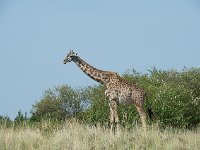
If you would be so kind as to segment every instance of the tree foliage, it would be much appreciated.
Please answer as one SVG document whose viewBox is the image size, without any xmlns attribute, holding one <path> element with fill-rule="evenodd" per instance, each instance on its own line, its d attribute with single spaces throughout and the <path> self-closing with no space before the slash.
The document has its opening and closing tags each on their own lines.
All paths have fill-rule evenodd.
<svg viewBox="0 0 200 150">
<path fill-rule="evenodd" d="M 82 104 L 83 104 L 84 101 L 82 91 L 81 89 L 77 90 L 75 90 L 70 87 L 66 85 L 64 85 L 56 87 L 53 89 L 46 90 L 41 100 L 35 104 L 33 106 L 31 120 L 33 121 L 37 121 L 49 119 L 58 120 L 64 120 L 73 117 L 78 117 L 79 113 L 81 113 L 83 110 L 84 109 Z"/>
<path fill-rule="evenodd" d="M 183 69 L 182 71 L 178 71 L 173 69 L 165 71 L 153 68 L 146 74 L 139 73 L 134 70 L 130 70 L 123 74 L 123 78 L 129 82 L 133 83 L 143 88 L 146 92 L 145 109 L 151 108 L 153 112 L 154 116 L 154 122 L 156 122 L 161 126 L 166 127 L 170 126 L 180 128 L 185 127 L 189 128 L 196 127 L 200 122 L 200 69 L 198 68 Z M 100 85 L 98 86 L 93 86 L 75 90 L 70 87 L 65 85 L 56 87 L 52 90 L 52 89 L 46 90 L 41 100 L 37 102 L 33 105 L 33 109 L 31 119 L 34 120 L 40 120 L 46 118 L 56 119 L 60 120 L 64 120 L 69 118 L 74 117 L 88 124 L 100 124 L 105 126 L 109 125 L 109 112 L 108 99 L 104 95 L 105 87 Z M 134 105 L 129 107 L 123 106 L 118 107 L 119 116 L 122 125 L 127 125 L 131 126 L 136 122 L 140 121 Z"/>
<path fill-rule="evenodd" d="M 153 68 L 152 70 L 149 70 L 149 74 L 144 75 L 136 73 L 135 71 L 130 72 L 125 74 L 124 77 L 131 82 L 133 82 L 144 88 L 147 94 L 146 107 L 152 107 L 154 114 L 155 121 L 160 122 L 158 123 L 162 126 L 185 127 L 189 128 L 197 126 L 200 122 L 200 69 L 197 68 L 185 69 L 180 72 L 173 70 L 164 71 Z"/>
<path fill-rule="evenodd" d="M 11 119 L 9 117 L 0 115 L 0 126 L 1 128 L 10 127 L 12 123 Z"/>
</svg>

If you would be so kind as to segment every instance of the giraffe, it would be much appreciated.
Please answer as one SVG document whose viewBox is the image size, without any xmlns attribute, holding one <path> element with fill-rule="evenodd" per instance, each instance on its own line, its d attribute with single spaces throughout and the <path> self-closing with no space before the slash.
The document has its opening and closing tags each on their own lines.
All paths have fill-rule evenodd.
<svg viewBox="0 0 200 150">
<path fill-rule="evenodd" d="M 115 72 L 107 71 L 100 70 L 90 65 L 83 60 L 72 50 L 70 50 L 63 62 L 65 64 L 72 61 L 87 75 L 94 80 L 102 84 L 106 87 L 105 94 L 108 98 L 109 99 L 110 117 L 110 127 L 112 132 L 114 128 L 114 124 L 116 124 L 116 127 L 118 130 L 119 126 L 119 119 L 117 111 L 117 106 L 120 104 L 125 105 L 129 105 L 134 104 L 140 117 L 142 125 L 143 128 L 146 129 L 146 113 L 145 113 L 143 105 L 144 105 L 145 91 L 141 88 L 135 85 L 136 84 L 129 83 L 127 82 L 116 73 Z"/>
</svg>

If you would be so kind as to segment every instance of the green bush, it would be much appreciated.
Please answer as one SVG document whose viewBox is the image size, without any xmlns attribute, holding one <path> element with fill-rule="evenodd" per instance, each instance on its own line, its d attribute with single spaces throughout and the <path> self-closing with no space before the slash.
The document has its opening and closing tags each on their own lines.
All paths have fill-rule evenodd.
<svg viewBox="0 0 200 150">
<path fill-rule="evenodd" d="M 158 122 L 161 126 L 165 127 L 169 126 L 181 128 L 179 127 L 185 127 L 189 128 L 196 127 L 200 122 L 200 69 L 190 68 L 192 69 L 184 69 L 183 71 L 179 72 L 175 70 L 170 70 L 166 71 L 158 70 L 154 68 L 153 70 L 149 70 L 149 74 L 143 75 L 138 73 L 134 71 L 129 72 L 124 74 L 124 78 L 130 82 L 132 82 L 145 89 L 147 95 L 145 104 L 146 108 L 151 107 L 153 111 L 154 117 L 154 121 Z"/>
<path fill-rule="evenodd" d="M 11 119 L 9 117 L 5 116 L 0 116 L 0 128 L 4 128 L 11 127 L 12 123 Z"/>
<path fill-rule="evenodd" d="M 104 94 L 105 88 L 105 87 L 100 85 L 100 86 L 87 87 L 85 91 L 85 94 L 88 101 L 89 107 L 86 109 L 85 110 L 83 114 L 83 121 L 86 123 L 96 125 L 98 124 L 107 126 L 109 121 L 109 110 L 108 101 Z"/>
<path fill-rule="evenodd" d="M 134 70 L 130 70 L 123 74 L 123 78 L 129 82 L 133 83 L 142 88 L 146 91 L 145 109 L 151 108 L 153 112 L 153 121 L 163 127 L 190 128 L 196 127 L 200 122 L 200 68 L 195 68 L 185 69 L 181 71 L 173 70 L 175 69 L 164 71 L 153 68 L 146 74 L 139 73 Z M 97 86 L 93 86 L 75 90 L 68 86 L 59 86 L 51 90 L 46 90 L 41 100 L 34 105 L 31 117 L 32 120 L 40 121 L 42 119 L 47 118 L 47 119 L 51 118 L 59 120 L 64 120 L 73 117 L 87 124 L 109 126 L 109 110 L 108 99 L 104 96 L 105 87 L 101 85 Z M 120 121 L 121 125 L 130 127 L 140 120 L 135 108 L 133 104 L 132 106 L 121 106 L 118 108 Z"/>
<path fill-rule="evenodd" d="M 84 98 L 81 96 L 85 95 L 80 93 L 82 93 L 82 90 L 81 89 L 77 90 L 75 90 L 70 87 L 66 85 L 62 85 L 64 86 L 60 86 L 56 87 L 52 90 L 50 89 L 46 91 L 45 92 L 41 100 L 34 105 L 31 113 L 31 121 L 35 121 L 48 120 L 50 119 L 55 120 L 63 120 L 68 119 L 72 117 L 78 117 L 78 116 L 83 110 L 84 109 L 82 103 L 84 103 Z"/>
</svg>

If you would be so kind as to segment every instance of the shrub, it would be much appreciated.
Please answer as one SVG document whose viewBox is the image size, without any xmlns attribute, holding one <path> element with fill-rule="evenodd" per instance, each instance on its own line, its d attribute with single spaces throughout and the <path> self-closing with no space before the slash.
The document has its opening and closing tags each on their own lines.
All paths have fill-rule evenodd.
<svg viewBox="0 0 200 150">
<path fill-rule="evenodd" d="M 45 92 L 41 100 L 34 105 L 31 113 L 32 114 L 31 119 L 33 121 L 39 121 L 47 119 L 48 121 L 49 119 L 56 120 L 64 120 L 73 117 L 78 117 L 79 113 L 80 113 L 84 110 L 83 109 L 82 101 L 84 101 L 84 99 L 81 94 L 81 89 L 79 90 L 75 90 L 70 87 L 66 85 L 61 86 L 56 87 L 52 90 L 50 89 L 46 91 Z"/>
<path fill-rule="evenodd" d="M 138 73 L 134 71 L 124 74 L 124 78 L 130 82 L 134 83 L 145 89 L 147 96 L 145 104 L 146 108 L 151 107 L 153 111 L 154 115 L 154 121 L 159 122 L 160 125 L 164 127 L 168 126 L 177 127 L 185 127 L 189 128 L 196 127 L 200 122 L 200 69 L 194 69 L 196 68 L 188 69 L 184 69 L 183 71 L 179 72 L 175 70 L 170 70 L 166 71 L 158 70 L 154 68 L 153 70 L 149 70 L 149 74 L 143 75 Z"/>
<path fill-rule="evenodd" d="M 200 69 L 196 68 L 185 69 L 181 71 L 173 70 L 175 69 L 164 71 L 153 68 L 146 74 L 139 73 L 134 70 L 130 70 L 123 74 L 123 78 L 129 82 L 133 83 L 142 88 L 146 91 L 145 109 L 151 108 L 153 112 L 153 116 L 154 122 L 157 122 L 160 126 L 165 127 L 172 127 L 183 128 L 181 127 L 191 128 L 196 127 L 200 122 Z M 51 90 L 47 90 L 44 95 L 42 99 L 34 105 L 31 118 L 33 120 L 40 120 L 46 118 L 55 118 L 59 120 L 64 120 L 73 117 L 87 124 L 97 125 L 98 124 L 106 126 L 110 125 L 109 124 L 109 110 L 108 99 L 104 96 L 105 86 L 99 85 L 76 90 L 73 89 L 68 86 L 59 86 Z M 140 120 L 135 108 L 133 104 L 131 107 L 123 106 L 118 107 L 119 117 L 121 121 L 121 125 L 130 127 Z"/>
</svg>

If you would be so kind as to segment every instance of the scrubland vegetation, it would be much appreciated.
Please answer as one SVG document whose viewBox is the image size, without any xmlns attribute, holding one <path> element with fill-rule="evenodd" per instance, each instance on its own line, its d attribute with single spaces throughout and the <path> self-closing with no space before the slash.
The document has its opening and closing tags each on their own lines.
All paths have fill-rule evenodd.
<svg viewBox="0 0 200 150">
<path fill-rule="evenodd" d="M 121 130 L 114 134 L 109 131 L 109 112 L 108 101 L 104 95 L 105 88 L 101 85 L 82 88 L 74 89 L 67 85 L 62 85 L 45 91 L 41 99 L 33 105 L 30 117 L 20 111 L 14 120 L 10 120 L 8 117 L 0 116 L 0 150 L 31 149 L 50 149 L 54 150 L 67 149 L 75 149 L 79 150 L 96 149 L 143 149 L 200 149 L 200 68 L 183 69 L 182 71 L 172 70 L 163 71 L 153 68 L 146 74 L 139 73 L 134 70 L 130 70 L 123 74 L 123 78 L 129 82 L 136 84 L 145 89 L 146 93 L 145 109 L 151 108 L 153 112 L 153 121 L 148 120 L 148 129 L 145 134 L 140 126 L 140 120 L 134 106 L 127 107 L 121 105 L 118 110 L 119 112 Z"/>
<path fill-rule="evenodd" d="M 200 132 L 198 129 L 194 131 L 186 130 L 164 129 L 162 130 L 157 127 L 159 126 L 149 126 L 147 131 L 145 134 L 139 125 L 137 125 L 131 129 L 123 128 L 115 134 L 110 133 L 109 129 L 98 126 L 97 127 L 86 125 L 81 124 L 75 121 L 68 121 L 61 126 L 63 127 L 51 129 L 51 122 L 45 122 L 41 123 L 41 127 L 29 127 L 31 126 L 21 127 L 16 129 L 12 128 L 0 128 L 0 150 L 30 150 L 32 149 L 45 150 L 98 150 L 102 149 L 109 150 L 128 150 L 137 149 L 139 150 L 144 149 L 153 150 L 157 149 L 161 150 L 167 149 L 172 150 L 176 149 L 179 150 L 200 149 Z"/>
</svg>

